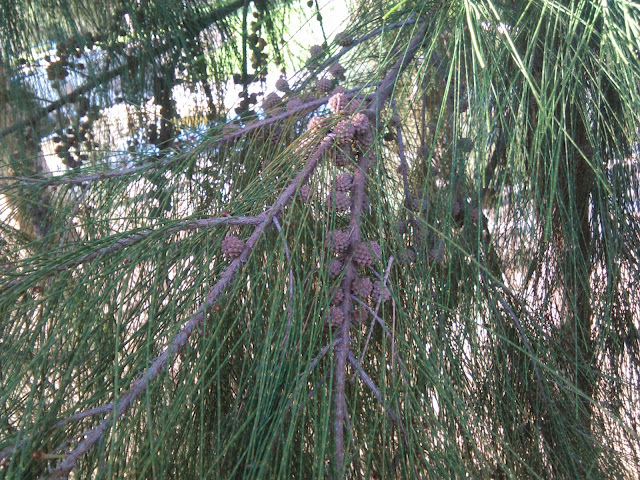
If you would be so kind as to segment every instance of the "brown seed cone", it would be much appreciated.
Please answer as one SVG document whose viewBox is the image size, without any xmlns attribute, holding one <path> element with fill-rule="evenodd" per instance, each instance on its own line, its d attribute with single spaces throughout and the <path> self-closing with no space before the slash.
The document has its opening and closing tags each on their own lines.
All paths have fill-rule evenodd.
<svg viewBox="0 0 640 480">
<path fill-rule="evenodd" d="M 350 237 L 349 239 L 349 234 L 342 230 L 336 230 L 332 232 L 331 238 L 332 236 L 333 251 L 337 254 L 343 254 L 347 252 L 349 245 Z"/>
<path fill-rule="evenodd" d="M 286 110 L 288 111 L 292 111 L 297 108 L 301 106 L 303 104 L 302 100 L 298 97 L 293 98 L 287 102 L 286 106 Z"/>
<path fill-rule="evenodd" d="M 360 111 L 353 116 L 351 121 L 353 126 L 355 129 L 357 134 L 362 134 L 369 130 L 370 125 L 369 120 L 365 114 Z"/>
<path fill-rule="evenodd" d="M 224 238 L 221 245 L 222 251 L 225 256 L 230 259 L 234 259 L 240 256 L 244 248 L 244 241 L 237 237 L 238 236 L 230 235 Z"/>
<path fill-rule="evenodd" d="M 307 128 L 309 130 L 319 130 L 325 126 L 326 125 L 325 118 L 323 117 L 319 117 L 315 116 L 310 119 L 308 123 Z"/>
<path fill-rule="evenodd" d="M 354 253 L 353 260 L 358 266 L 363 267 L 367 267 L 373 265 L 373 258 L 370 249 L 371 248 L 368 242 L 360 242 L 356 248 Z"/>
<path fill-rule="evenodd" d="M 336 137 L 338 143 L 343 144 L 348 144 L 354 137 L 356 133 L 355 127 L 354 127 L 349 119 L 344 119 L 337 123 L 333 128 L 333 132 Z"/>
<path fill-rule="evenodd" d="M 374 241 L 369 241 L 370 249 L 374 257 L 374 259 L 379 260 L 381 259 L 381 247 L 378 242 Z"/>
<path fill-rule="evenodd" d="M 274 92 L 271 93 L 265 97 L 262 103 L 262 108 L 266 111 L 270 110 L 277 106 L 280 102 L 281 100 L 279 96 Z"/>
<path fill-rule="evenodd" d="M 332 297 L 331 304 L 335 306 L 336 305 L 340 305 L 344 300 L 344 292 L 343 288 L 339 287 L 341 288 L 336 289 Z"/>
<path fill-rule="evenodd" d="M 339 149 L 335 154 L 335 165 L 338 167 L 345 167 L 351 164 L 351 158 L 350 149 Z"/>
<path fill-rule="evenodd" d="M 409 248 L 400 251 L 398 257 L 400 263 L 405 264 L 410 264 L 415 262 L 417 258 L 417 254 L 416 253 L 413 249 Z"/>
<path fill-rule="evenodd" d="M 323 50 L 321 46 L 317 45 L 312 45 L 314 46 L 311 46 L 309 51 L 310 53 L 310 59 L 311 61 L 316 60 L 323 55 Z"/>
<path fill-rule="evenodd" d="M 353 181 L 352 175 L 348 173 L 342 173 L 335 178 L 334 185 L 334 190 L 339 191 L 346 192 L 351 189 Z"/>
<path fill-rule="evenodd" d="M 327 208 L 331 209 L 335 208 L 336 212 L 345 212 L 350 209 L 351 201 L 348 195 L 343 192 L 337 191 L 329 194 L 326 199 Z"/>
<path fill-rule="evenodd" d="M 334 90 L 334 95 L 329 99 L 328 103 L 328 107 L 332 113 L 336 114 L 342 111 L 347 106 L 348 102 L 348 98 L 342 93 L 337 93 L 336 94 Z"/>
<path fill-rule="evenodd" d="M 352 35 L 344 31 L 342 31 L 336 35 L 335 40 L 337 44 L 343 47 L 347 47 L 353 44 L 354 40 Z"/>
<path fill-rule="evenodd" d="M 330 265 L 329 272 L 331 277 L 334 278 L 338 276 L 342 271 L 344 267 L 344 263 L 343 260 L 339 259 L 333 259 Z"/>
<path fill-rule="evenodd" d="M 320 79 L 316 82 L 316 87 L 320 92 L 327 93 L 331 91 L 333 87 L 333 83 L 330 78 L 324 77 Z"/>
<path fill-rule="evenodd" d="M 376 281 L 373 285 L 371 296 L 374 302 L 378 302 L 381 298 L 381 303 L 387 302 L 391 297 L 391 293 L 386 284 L 383 289 L 382 281 Z"/>
<path fill-rule="evenodd" d="M 367 299 L 371 295 L 373 288 L 373 282 L 367 277 L 362 278 L 357 278 L 353 280 L 351 287 L 352 294 L 358 297 L 363 300 Z"/>
<path fill-rule="evenodd" d="M 330 67 L 328 71 L 334 78 L 338 79 L 343 78 L 345 70 L 343 66 L 339 63 L 335 63 Z"/>
<path fill-rule="evenodd" d="M 345 315 L 341 307 L 337 306 L 333 306 L 335 307 L 330 307 L 330 319 L 331 325 L 335 327 L 339 326 L 343 324 L 345 320 Z"/>
<path fill-rule="evenodd" d="M 429 250 L 429 261 L 433 263 L 441 263 L 444 259 L 444 246 L 442 243 L 438 243 L 438 244 Z"/>
</svg>

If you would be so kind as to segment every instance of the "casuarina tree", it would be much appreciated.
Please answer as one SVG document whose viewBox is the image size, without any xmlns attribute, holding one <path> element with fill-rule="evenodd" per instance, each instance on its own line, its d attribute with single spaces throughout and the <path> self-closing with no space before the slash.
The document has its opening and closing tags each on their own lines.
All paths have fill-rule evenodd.
<svg viewBox="0 0 640 480">
<path fill-rule="evenodd" d="M 0 2 L 0 272 L 0 475 L 4 478 L 492 478 L 634 478 L 640 466 L 640 400 L 638 138 L 640 114 L 640 11 L 635 3 L 535 0 L 530 2 L 357 0 L 340 20 L 328 13 L 333 4 L 262 0 L 170 2 L 166 1 L 62 2 Z M 316 44 L 308 43 L 311 27 L 320 33 Z"/>
</svg>

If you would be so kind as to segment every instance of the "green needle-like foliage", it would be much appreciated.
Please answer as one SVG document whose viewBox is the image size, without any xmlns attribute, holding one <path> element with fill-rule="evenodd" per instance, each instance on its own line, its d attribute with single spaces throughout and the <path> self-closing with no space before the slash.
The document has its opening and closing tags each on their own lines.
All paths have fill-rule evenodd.
<svg viewBox="0 0 640 480">
<path fill-rule="evenodd" d="M 640 230 L 639 226 L 640 7 L 632 2 L 355 1 L 338 32 L 326 22 L 331 4 L 274 1 L 8 2 L 0 4 L 0 478 L 184 479 L 197 478 L 317 478 L 632 479 L 640 469 Z M 307 28 L 318 23 L 327 42 L 308 50 Z M 280 73 L 279 93 L 268 91 Z"/>
</svg>

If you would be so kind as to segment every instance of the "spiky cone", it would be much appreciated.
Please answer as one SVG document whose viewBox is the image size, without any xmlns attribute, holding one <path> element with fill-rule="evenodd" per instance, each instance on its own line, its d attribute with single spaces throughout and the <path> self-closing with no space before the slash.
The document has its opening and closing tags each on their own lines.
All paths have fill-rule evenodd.
<svg viewBox="0 0 640 480">
<path fill-rule="evenodd" d="M 307 126 L 307 130 L 310 131 L 319 131 L 326 126 L 326 119 L 323 117 L 313 116 L 309 121 Z"/>
<path fill-rule="evenodd" d="M 333 327 L 337 327 L 343 324 L 346 318 L 344 312 L 340 306 L 334 306 L 330 308 L 329 315 L 329 319 L 330 323 Z"/>
<path fill-rule="evenodd" d="M 316 86 L 317 90 L 323 93 L 328 93 L 332 90 L 333 86 L 333 84 L 332 80 L 326 77 L 322 77 L 324 78 L 321 78 L 317 81 Z"/>
<path fill-rule="evenodd" d="M 371 294 L 373 289 L 373 282 L 367 276 L 362 278 L 355 278 L 352 283 L 351 288 L 352 294 L 356 296 L 362 300 L 366 300 Z"/>
<path fill-rule="evenodd" d="M 342 287 L 338 287 L 340 288 L 336 289 L 332 296 L 331 303 L 331 305 L 335 306 L 339 305 L 343 302 L 345 297 L 344 293 L 344 289 Z"/>
<path fill-rule="evenodd" d="M 329 271 L 330 277 L 334 278 L 338 276 L 342 271 L 344 268 L 344 264 L 343 260 L 339 259 L 334 259 L 330 264 Z"/>
<path fill-rule="evenodd" d="M 309 203 L 310 200 L 312 195 L 312 191 L 310 186 L 305 184 L 301 186 L 299 191 L 300 199 L 301 199 L 303 203 Z"/>
<path fill-rule="evenodd" d="M 244 248 L 244 241 L 238 237 L 234 235 L 227 235 L 223 240 L 221 246 L 222 251 L 225 256 L 230 259 L 234 259 L 240 256 Z"/>
<path fill-rule="evenodd" d="M 373 263 L 373 258 L 369 242 L 360 242 L 357 246 L 354 253 L 353 258 L 353 262 L 360 267 L 365 268 L 371 266 Z"/>
<path fill-rule="evenodd" d="M 414 263 L 417 259 L 417 255 L 415 251 L 414 250 L 410 248 L 406 248 L 406 249 L 401 250 L 398 255 L 398 259 L 401 263 L 406 265 Z"/>
<path fill-rule="evenodd" d="M 345 167 L 350 165 L 352 160 L 352 155 L 350 146 L 343 146 L 342 148 L 338 148 L 335 152 L 334 162 L 337 167 Z"/>
<path fill-rule="evenodd" d="M 382 303 L 384 303 L 391 299 L 391 293 L 389 289 L 386 285 L 383 288 L 382 281 L 377 281 L 373 283 L 371 296 L 372 300 L 377 303 L 379 301 Z"/>
<path fill-rule="evenodd" d="M 335 89 L 333 96 L 329 99 L 328 103 L 328 107 L 333 114 L 337 114 L 346 108 L 349 101 L 347 97 L 343 93 L 335 92 Z"/>
<path fill-rule="evenodd" d="M 351 201 L 348 195 L 343 192 L 337 191 L 329 194 L 326 199 L 327 207 L 330 210 L 335 209 L 336 212 L 345 212 L 349 210 L 351 206 Z"/>
<path fill-rule="evenodd" d="M 345 69 L 344 68 L 341 64 L 336 62 L 329 68 L 328 72 L 333 78 L 338 79 L 344 78 Z"/>
<path fill-rule="evenodd" d="M 341 255 L 346 253 L 349 247 L 349 243 L 350 239 L 348 233 L 342 230 L 336 230 L 331 233 L 332 247 L 335 254 Z"/>
<path fill-rule="evenodd" d="M 381 247 L 378 242 L 374 241 L 370 241 L 369 243 L 370 249 L 374 257 L 374 259 L 379 261 L 381 259 L 381 255 L 382 251 L 381 252 Z"/>
<path fill-rule="evenodd" d="M 335 178 L 334 185 L 334 190 L 339 191 L 345 192 L 349 191 L 352 187 L 353 182 L 353 178 L 351 174 L 347 173 L 342 173 Z"/>
<path fill-rule="evenodd" d="M 356 130 L 349 119 L 343 119 L 334 126 L 332 131 L 335 136 L 337 143 L 341 145 L 348 145 L 354 138 L 356 134 Z"/>
<path fill-rule="evenodd" d="M 323 49 L 321 46 L 317 45 L 312 45 L 314 46 L 311 46 L 309 51 L 310 53 L 310 61 L 315 61 L 319 59 L 323 54 Z"/>
<path fill-rule="evenodd" d="M 363 307 L 356 307 L 351 313 L 351 320 L 353 324 L 361 324 L 367 321 L 369 317 L 369 313 L 367 309 Z"/>
</svg>

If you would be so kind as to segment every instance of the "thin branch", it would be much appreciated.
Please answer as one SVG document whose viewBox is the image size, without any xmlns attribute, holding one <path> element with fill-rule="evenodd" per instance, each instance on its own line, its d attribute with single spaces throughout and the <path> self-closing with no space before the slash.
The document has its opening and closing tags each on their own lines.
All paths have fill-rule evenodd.
<svg viewBox="0 0 640 480">
<path fill-rule="evenodd" d="M 382 301 L 384 288 L 385 288 L 393 261 L 393 255 L 389 259 L 387 267 L 384 278 L 382 280 L 382 284 L 380 296 L 377 301 L 375 310 L 372 310 L 373 316 L 374 317 L 372 320 L 362 352 L 360 356 L 360 365 L 365 355 L 372 333 L 375 322 L 378 317 L 378 312 Z"/>
<path fill-rule="evenodd" d="M 399 416 L 389 407 L 386 404 L 383 399 L 379 389 L 373 380 L 369 377 L 350 350 L 348 353 L 348 361 L 353 366 L 364 383 L 371 391 L 383 407 L 386 413 L 390 418 L 400 429 L 403 435 L 404 441 L 406 442 L 408 437 L 406 429 L 401 421 Z"/>
<path fill-rule="evenodd" d="M 55 177 L 49 176 L 26 177 L 16 176 L 6 176 L 0 177 L 0 186 L 5 187 L 2 183 L 10 185 L 11 182 L 44 183 L 48 186 L 76 185 L 88 182 L 96 182 L 128 175 L 152 170 L 164 167 L 172 163 L 176 163 L 184 160 L 195 153 L 191 151 L 160 161 L 115 170 L 103 171 L 93 174 L 74 176 L 69 174 Z M 213 140 L 208 146 L 197 152 L 198 154 L 207 153 L 223 144 L 233 142 L 247 134 L 268 126 L 276 122 L 306 111 L 312 111 L 327 103 L 331 96 L 326 96 L 304 103 L 299 106 L 244 127 L 239 127 L 217 139 Z M 363 87 L 358 87 L 345 92 L 346 98 L 353 98 Z M 374 98 L 371 94 L 363 98 Z"/>
<path fill-rule="evenodd" d="M 168 235 L 182 231 L 196 230 L 221 225 L 260 225 L 265 219 L 266 213 L 262 213 L 256 216 L 246 217 L 215 217 L 203 219 L 187 220 L 164 230 L 160 228 L 146 230 L 117 240 L 109 246 L 101 248 L 93 253 L 77 258 L 57 267 L 50 275 L 54 275 L 61 272 L 82 264 L 87 263 L 101 257 L 106 257 L 125 247 L 135 244 L 153 235 L 162 236 Z M 10 288 L 20 283 L 24 277 L 10 281 L 5 288 Z M 109 242 L 112 237 L 107 237 L 104 241 Z"/>
</svg>

